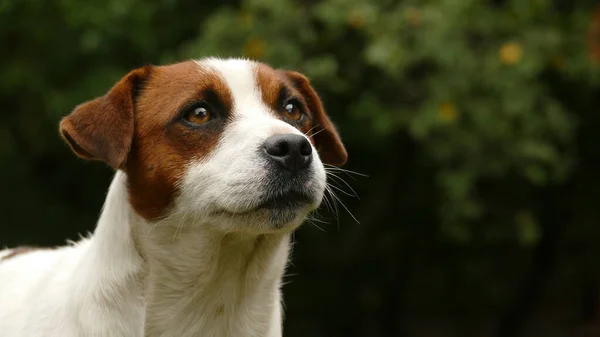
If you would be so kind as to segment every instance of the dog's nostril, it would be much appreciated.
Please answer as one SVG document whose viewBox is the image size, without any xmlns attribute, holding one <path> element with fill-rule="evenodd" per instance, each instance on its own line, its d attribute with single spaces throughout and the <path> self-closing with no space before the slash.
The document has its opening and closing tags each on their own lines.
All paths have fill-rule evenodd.
<svg viewBox="0 0 600 337">
<path fill-rule="evenodd" d="M 280 138 L 279 140 L 275 139 L 274 141 L 268 141 L 273 139 L 270 138 L 265 144 L 265 148 L 266 152 L 272 156 L 282 157 L 287 155 L 289 151 L 289 145 L 287 142 L 283 141 Z"/>
<path fill-rule="evenodd" d="M 300 148 L 300 153 L 305 156 L 308 156 L 312 154 L 312 147 L 308 140 L 305 139 L 304 138 Z"/>
</svg>

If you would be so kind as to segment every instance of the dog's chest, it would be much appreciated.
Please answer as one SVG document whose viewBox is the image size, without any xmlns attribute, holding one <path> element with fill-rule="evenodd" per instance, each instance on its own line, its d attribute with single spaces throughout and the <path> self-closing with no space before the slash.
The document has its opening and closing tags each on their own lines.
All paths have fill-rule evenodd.
<svg viewBox="0 0 600 337">
<path fill-rule="evenodd" d="M 285 235 L 277 238 L 256 238 L 249 241 L 235 237 L 219 239 L 218 246 L 208 247 L 210 243 L 202 240 L 191 233 L 186 233 L 188 237 L 182 238 L 177 249 L 186 251 L 186 259 L 172 260 L 168 251 L 160 251 L 159 247 L 146 247 L 154 250 L 153 254 L 159 254 L 166 257 L 156 264 L 150 264 L 146 288 L 147 315 L 146 320 L 146 333 L 150 336 L 162 336 L 166 332 L 174 336 L 274 336 L 280 334 L 281 324 L 280 294 L 279 289 L 288 254 L 289 236 Z M 199 251 L 213 253 L 196 255 L 192 243 L 197 245 L 199 241 L 205 244 Z M 206 240 L 207 234 L 200 236 Z"/>
<path fill-rule="evenodd" d="M 170 331 L 175 336 L 270 336 L 270 330 L 280 325 L 280 296 L 278 291 L 274 292 L 272 286 L 261 289 L 242 289 L 231 284 L 222 284 L 221 287 L 206 287 L 199 295 L 178 298 L 182 299 L 174 306 L 160 306 L 155 308 L 149 307 L 151 317 L 147 318 L 146 333 L 151 336 L 162 335 L 158 332 Z"/>
</svg>

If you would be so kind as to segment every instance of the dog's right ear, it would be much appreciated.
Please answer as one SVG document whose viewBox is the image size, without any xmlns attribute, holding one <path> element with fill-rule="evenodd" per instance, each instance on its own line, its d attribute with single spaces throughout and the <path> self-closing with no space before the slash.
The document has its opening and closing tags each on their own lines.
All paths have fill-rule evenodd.
<svg viewBox="0 0 600 337">
<path fill-rule="evenodd" d="M 74 109 L 72 113 L 62 119 L 60 123 L 59 130 L 62 137 L 79 157 L 92 160 L 102 160 L 109 164 L 115 170 L 123 167 L 130 151 L 134 133 L 134 114 L 135 96 L 139 87 L 147 78 L 151 71 L 151 65 L 131 71 L 125 76 L 105 95 L 79 105 Z"/>
</svg>

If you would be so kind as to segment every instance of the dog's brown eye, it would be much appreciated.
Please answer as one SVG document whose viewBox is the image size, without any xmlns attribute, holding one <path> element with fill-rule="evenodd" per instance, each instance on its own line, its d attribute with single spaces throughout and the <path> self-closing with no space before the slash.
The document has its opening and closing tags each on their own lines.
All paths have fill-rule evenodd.
<svg viewBox="0 0 600 337">
<path fill-rule="evenodd" d="M 296 103 L 292 102 L 289 102 L 285 104 L 284 109 L 284 116 L 290 120 L 297 121 L 301 119 L 303 115 L 302 111 Z"/>
<path fill-rule="evenodd" d="M 202 105 L 198 105 L 191 108 L 187 113 L 185 117 L 186 120 L 191 123 L 196 124 L 202 124 L 207 122 L 211 120 L 212 116 L 210 112 L 206 106 Z"/>
</svg>

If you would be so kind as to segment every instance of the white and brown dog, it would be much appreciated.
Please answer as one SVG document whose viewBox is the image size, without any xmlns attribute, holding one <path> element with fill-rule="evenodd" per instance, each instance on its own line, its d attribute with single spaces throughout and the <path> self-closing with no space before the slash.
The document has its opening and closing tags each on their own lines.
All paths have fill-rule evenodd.
<svg viewBox="0 0 600 337">
<path fill-rule="evenodd" d="M 83 158 L 104 161 L 116 170 L 96 230 L 90 238 L 59 249 L 24 251 L 16 249 L 0 251 L 0 337 L 158 336 L 262 336 L 282 336 L 281 281 L 288 258 L 290 235 L 322 201 L 326 184 L 325 163 L 339 166 L 346 162 L 347 154 L 333 125 L 323 110 L 321 102 L 305 76 L 293 71 L 275 70 L 264 64 L 245 60 L 211 58 L 165 66 L 149 66 L 134 70 L 124 77 L 105 95 L 80 105 L 60 122 L 60 133 L 76 154 Z"/>
</svg>

